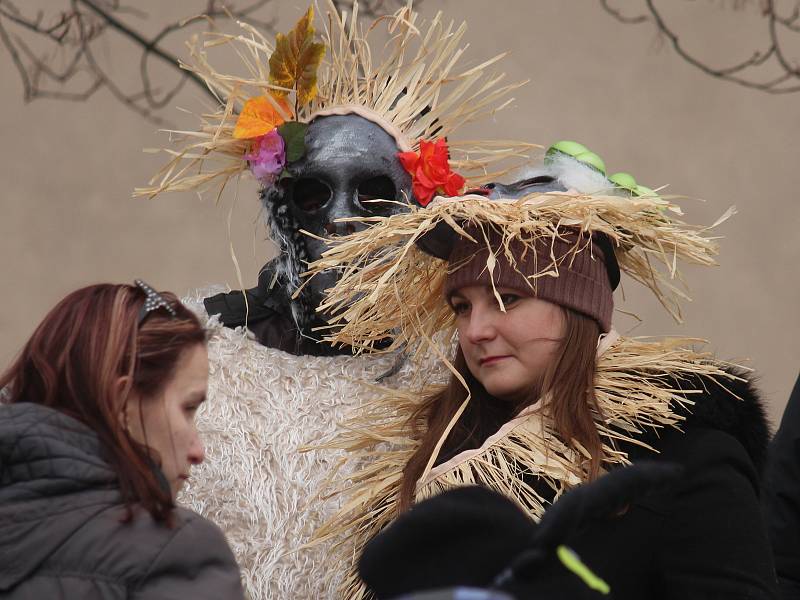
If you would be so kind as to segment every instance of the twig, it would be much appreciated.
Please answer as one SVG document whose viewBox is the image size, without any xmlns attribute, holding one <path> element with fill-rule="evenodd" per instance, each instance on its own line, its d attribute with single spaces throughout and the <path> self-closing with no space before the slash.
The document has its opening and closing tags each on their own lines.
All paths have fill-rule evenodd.
<svg viewBox="0 0 800 600">
<path fill-rule="evenodd" d="M 174 67 L 179 64 L 178 58 L 161 49 L 151 41 L 144 39 L 142 35 L 126 26 L 113 16 L 99 7 L 91 0 L 77 0 L 77 2 L 85 5 L 102 17 L 107 24 L 124 35 L 130 38 L 145 50 L 145 54 L 152 54 L 160 58 L 171 66 Z M 207 93 L 211 94 L 204 81 L 193 72 L 183 71 L 183 77 L 191 79 Z"/>
<path fill-rule="evenodd" d="M 659 33 L 666 38 L 678 56 L 691 65 L 710 76 L 771 94 L 786 94 L 800 91 L 800 67 L 791 63 L 785 54 L 778 30 L 780 26 L 790 32 L 800 33 L 800 2 L 796 2 L 793 11 L 787 16 L 782 17 L 778 14 L 773 0 L 760 0 L 761 14 L 766 21 L 766 28 L 770 44 L 766 49 L 754 51 L 750 58 L 728 67 L 715 68 L 686 49 L 681 43 L 678 33 L 669 26 L 656 5 L 656 0 L 645 0 L 647 13 L 634 16 L 627 16 L 611 5 L 610 0 L 600 0 L 601 7 L 618 21 L 624 24 L 639 24 L 652 21 Z M 775 65 L 781 70 L 781 74 L 766 80 L 761 80 L 755 76 L 758 69 L 768 64 Z M 734 8 L 741 8 L 746 2 L 736 1 Z"/>
<path fill-rule="evenodd" d="M 156 113 L 171 102 L 190 80 L 211 98 L 214 105 L 226 99 L 217 97 L 198 75 L 182 68 L 178 58 L 163 48 L 162 43 L 167 36 L 180 31 L 203 19 L 208 28 L 215 29 L 215 20 L 246 19 L 249 23 L 266 31 L 275 31 L 275 16 L 258 19 L 258 11 L 275 0 L 251 0 L 240 8 L 220 0 L 206 0 L 204 13 L 166 24 L 152 37 L 148 37 L 122 19 L 125 14 L 146 20 L 149 15 L 134 6 L 123 5 L 121 0 L 68 0 L 68 8 L 49 16 L 43 10 L 27 15 L 11 0 L 0 0 L 0 41 L 9 54 L 22 82 L 24 101 L 30 102 L 38 98 L 51 98 L 73 101 L 86 101 L 101 89 L 107 89 L 119 101 L 154 124 L 163 125 L 164 121 Z M 121 34 L 124 39 L 140 49 L 139 74 L 141 89 L 127 94 L 118 83 L 114 73 L 103 68 L 91 46 L 112 31 Z M 173 84 L 154 86 L 150 74 L 151 55 L 180 75 Z M 405 0 L 362 0 L 361 16 L 368 16 L 390 4 L 402 4 Z M 30 48 L 39 48 L 35 43 L 29 44 L 27 40 L 46 43 L 57 51 L 66 53 L 65 61 L 58 67 L 54 67 L 52 61 L 54 53 L 50 51 L 38 54 Z M 352 0 L 333 0 L 338 4 L 350 6 Z M 19 35 L 14 35 L 12 28 L 18 28 Z"/>
</svg>

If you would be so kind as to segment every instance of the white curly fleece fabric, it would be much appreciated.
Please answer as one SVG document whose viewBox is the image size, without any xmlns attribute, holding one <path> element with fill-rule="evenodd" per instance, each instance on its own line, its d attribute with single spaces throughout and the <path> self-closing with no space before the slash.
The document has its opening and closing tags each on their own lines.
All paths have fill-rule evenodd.
<svg viewBox="0 0 800 600">
<path fill-rule="evenodd" d="M 241 329 L 226 329 L 205 313 L 201 298 L 220 290 L 201 290 L 182 301 L 199 315 L 210 331 L 209 348 L 210 369 L 209 396 L 197 416 L 199 430 L 206 448 L 206 461 L 192 470 L 191 479 L 177 501 L 217 523 L 225 533 L 241 567 L 244 586 L 250 600 L 275 599 L 332 599 L 341 573 L 347 568 L 330 560 L 326 545 L 298 551 L 317 525 L 332 515 L 339 502 L 314 496 L 342 454 L 332 451 L 297 452 L 299 447 L 331 436 L 349 411 L 369 398 L 372 392 L 352 380 L 373 381 L 392 366 L 392 357 L 327 357 L 295 356 L 258 344 Z M 414 374 L 407 365 L 392 380 L 392 386 L 402 387 Z"/>
</svg>

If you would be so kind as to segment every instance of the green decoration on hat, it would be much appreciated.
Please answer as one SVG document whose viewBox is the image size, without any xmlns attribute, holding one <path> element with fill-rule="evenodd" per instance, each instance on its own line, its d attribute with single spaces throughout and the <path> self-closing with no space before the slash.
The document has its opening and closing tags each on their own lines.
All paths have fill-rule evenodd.
<svg viewBox="0 0 800 600">
<path fill-rule="evenodd" d="M 544 161 L 546 165 L 552 161 L 553 157 L 559 153 L 569 156 L 580 162 L 585 164 L 605 175 L 606 171 L 604 161 L 595 153 L 591 151 L 582 144 L 572 141 L 566 140 L 562 140 L 551 145 L 546 152 Z"/>
<path fill-rule="evenodd" d="M 637 184 L 633 176 L 627 173 L 619 172 L 608 177 L 608 179 L 618 187 L 629 191 L 632 193 L 636 194 Z"/>
<path fill-rule="evenodd" d="M 606 172 L 606 168 L 603 160 L 595 153 L 590 151 L 587 151 L 574 156 L 575 159 L 593 168 L 604 175 Z"/>
<path fill-rule="evenodd" d="M 637 196 L 659 197 L 658 193 L 648 187 L 641 185 L 637 185 L 635 190 L 632 192 Z"/>
<path fill-rule="evenodd" d="M 589 152 L 588 148 L 577 142 L 566 140 L 562 140 L 551 145 L 548 149 L 545 155 L 545 162 L 554 155 L 559 152 L 572 157 L 585 152 Z"/>
</svg>

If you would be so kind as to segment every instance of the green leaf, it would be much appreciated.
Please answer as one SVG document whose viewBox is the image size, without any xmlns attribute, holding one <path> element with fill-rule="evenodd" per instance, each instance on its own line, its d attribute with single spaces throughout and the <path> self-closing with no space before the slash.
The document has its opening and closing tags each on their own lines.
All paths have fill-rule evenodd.
<svg viewBox="0 0 800 600">
<path fill-rule="evenodd" d="M 289 121 L 284 123 L 277 128 L 279 134 L 284 139 L 286 158 L 286 162 L 289 163 L 299 160 L 305 153 L 305 135 L 308 125 L 294 121 Z"/>
</svg>

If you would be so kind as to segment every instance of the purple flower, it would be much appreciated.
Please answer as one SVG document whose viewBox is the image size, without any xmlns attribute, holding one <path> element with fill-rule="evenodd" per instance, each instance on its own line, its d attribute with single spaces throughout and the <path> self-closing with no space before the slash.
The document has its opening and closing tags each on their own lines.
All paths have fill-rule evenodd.
<svg viewBox="0 0 800 600">
<path fill-rule="evenodd" d="M 275 128 L 268 133 L 255 139 L 251 147 L 251 152 L 243 156 L 249 163 L 251 171 L 256 179 L 264 185 L 271 185 L 286 163 L 284 140 Z"/>
</svg>

